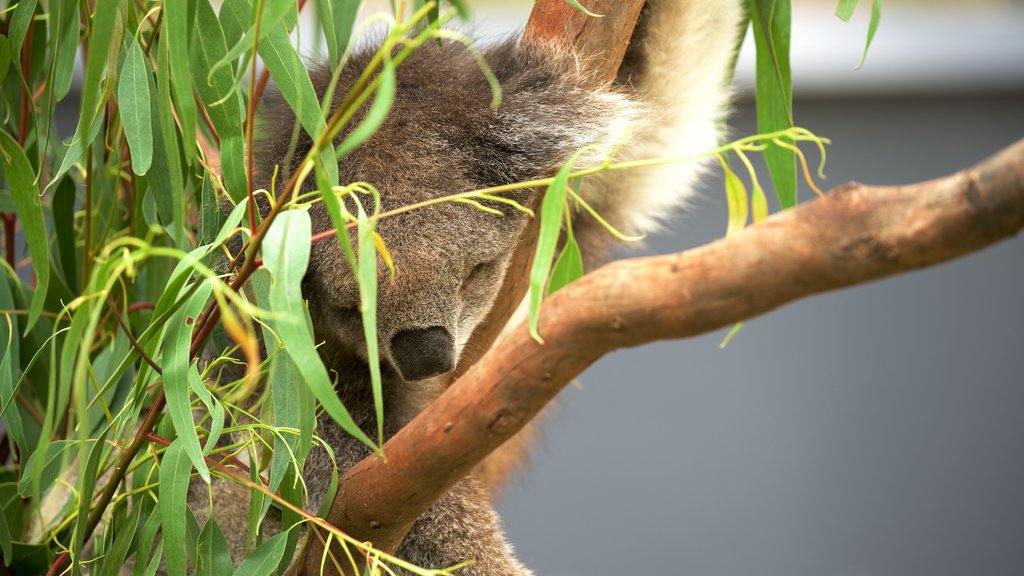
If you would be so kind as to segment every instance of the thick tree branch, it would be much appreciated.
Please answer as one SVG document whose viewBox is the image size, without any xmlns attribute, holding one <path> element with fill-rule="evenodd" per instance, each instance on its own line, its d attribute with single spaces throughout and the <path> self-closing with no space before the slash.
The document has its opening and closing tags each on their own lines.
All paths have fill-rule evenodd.
<svg viewBox="0 0 1024 576">
<path fill-rule="evenodd" d="M 734 236 L 680 254 L 620 261 L 604 267 L 553 295 L 542 306 L 540 329 L 548 344 L 538 345 L 522 325 L 477 363 L 428 408 L 385 445 L 386 462 L 373 455 L 346 473 L 327 521 L 352 535 L 386 549 L 396 547 L 407 527 L 441 495 L 488 454 L 526 424 L 564 385 L 609 351 L 659 340 L 700 335 L 767 312 L 796 299 L 940 263 L 973 252 L 1017 233 L 1024 227 L 1024 139 L 975 167 L 944 178 L 908 186 L 880 187 L 852 184 L 839 187 L 826 196 L 777 215 Z"/>
</svg>

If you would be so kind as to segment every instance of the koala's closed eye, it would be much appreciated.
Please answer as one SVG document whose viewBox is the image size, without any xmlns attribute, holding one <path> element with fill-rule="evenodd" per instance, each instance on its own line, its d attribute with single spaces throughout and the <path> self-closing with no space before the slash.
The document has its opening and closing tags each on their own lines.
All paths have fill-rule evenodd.
<svg viewBox="0 0 1024 576">
<path fill-rule="evenodd" d="M 491 261 L 480 263 L 473 267 L 463 280 L 460 290 L 465 291 L 470 289 L 489 273 L 495 267 L 495 262 Z"/>
</svg>

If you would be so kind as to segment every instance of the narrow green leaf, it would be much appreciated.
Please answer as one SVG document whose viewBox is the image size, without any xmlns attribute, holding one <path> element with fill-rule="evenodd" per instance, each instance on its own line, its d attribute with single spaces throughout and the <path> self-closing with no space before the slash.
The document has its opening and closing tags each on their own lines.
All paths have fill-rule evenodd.
<svg viewBox="0 0 1024 576">
<path fill-rule="evenodd" d="M 106 441 L 109 429 L 103 432 L 97 439 L 81 444 L 79 452 L 79 462 L 86 462 L 79 474 L 77 483 L 78 497 L 78 509 L 71 547 L 71 555 L 74 560 L 73 567 L 79 566 L 82 558 L 81 552 L 85 542 L 85 531 L 94 492 L 96 487 L 99 467 L 103 455 L 111 450 Z M 88 453 L 87 457 L 83 458 Z"/>
<path fill-rule="evenodd" d="M 157 500 L 154 504 L 154 510 L 142 527 L 136 546 L 134 576 L 141 576 L 147 572 L 148 563 L 143 559 L 150 558 L 149 564 L 159 565 L 162 554 L 162 543 L 158 543 L 154 550 L 153 543 L 162 522 L 161 501 Z M 156 571 L 154 567 L 153 572 L 147 573 L 151 574 Z"/>
<path fill-rule="evenodd" d="M 394 101 L 396 88 L 395 67 L 393 61 L 385 57 L 380 75 L 378 76 L 379 84 L 375 92 L 373 102 L 365 117 L 353 131 L 344 138 L 337 151 L 337 155 L 339 159 L 345 156 L 372 136 L 383 123 L 391 109 Z"/>
<path fill-rule="evenodd" d="M 170 55 L 168 49 L 158 48 L 156 82 L 156 96 L 155 101 L 158 130 L 154 130 L 154 139 L 155 153 L 150 177 L 151 189 L 155 196 L 158 211 L 164 225 L 168 226 L 172 223 L 181 223 L 184 219 L 184 210 L 183 195 L 184 185 L 177 129 L 171 102 L 172 96 L 170 66 L 168 62 Z M 194 141 L 194 136 L 190 134 L 186 141 Z"/>
<path fill-rule="evenodd" d="M 194 136 L 197 118 L 197 109 L 193 96 L 188 45 L 192 37 L 190 31 L 193 2 L 173 1 L 164 3 L 163 17 L 164 21 L 160 42 L 161 48 L 167 53 L 174 98 L 184 144 L 183 148 L 186 164 L 191 164 L 196 154 L 195 140 Z"/>
<path fill-rule="evenodd" d="M 147 515 L 152 513 L 150 507 L 135 505 L 128 516 L 125 523 L 116 526 L 115 534 L 111 549 L 101 558 L 102 565 L 96 576 L 118 576 L 121 572 L 133 541 L 137 533 L 144 508 Z"/>
<path fill-rule="evenodd" d="M 15 139 L 5 131 L 0 131 L 0 157 L 17 209 L 17 215 L 21 222 L 36 276 L 36 286 L 31 302 L 29 315 L 25 331 L 31 330 L 43 309 L 49 283 L 50 261 L 48 241 L 38 189 L 35 182 L 36 176 L 27 158 Z"/>
<path fill-rule="evenodd" d="M 544 343 L 538 331 L 539 311 L 553 262 L 554 255 L 561 228 L 562 218 L 565 209 L 569 175 L 580 152 L 577 152 L 559 171 L 545 192 L 542 202 L 540 214 L 540 224 L 536 249 L 530 275 L 530 309 L 529 328 L 531 336 L 539 343 Z"/>
<path fill-rule="evenodd" d="M 76 196 L 76 187 L 74 181 L 69 177 L 65 177 L 58 184 L 52 200 L 52 210 L 55 234 L 62 272 L 69 288 L 76 292 L 79 285 L 78 266 L 78 257 L 75 245 L 74 216 Z"/>
<path fill-rule="evenodd" d="M 756 74 L 755 83 L 758 130 L 763 133 L 783 130 L 793 126 L 792 105 L 792 87 L 789 58 L 790 48 L 790 23 L 791 9 L 790 0 L 748 0 L 756 49 Z M 775 146 L 770 146 L 763 152 L 781 209 L 789 208 L 796 204 L 796 159 L 791 151 Z"/>
<path fill-rule="evenodd" d="M 159 474 L 159 496 L 163 542 L 166 555 L 167 574 L 186 574 L 186 536 L 187 494 L 192 465 L 182 439 L 178 437 L 165 451 L 161 462 Z"/>
<path fill-rule="evenodd" d="M 344 53 L 351 42 L 351 37 L 360 3 L 356 0 L 341 0 L 335 2 L 334 11 L 334 29 L 337 40 L 339 52 Z"/>
<path fill-rule="evenodd" d="M 562 250 L 554 265 L 548 285 L 548 296 L 567 285 L 583 276 L 584 271 L 581 251 L 572 231 L 570 212 L 566 209 L 566 239 Z"/>
<path fill-rule="evenodd" d="M 0 83 L 4 82 L 10 67 L 11 59 L 10 40 L 5 36 L 0 36 Z"/>
<path fill-rule="evenodd" d="M 0 550 L 2 550 L 4 566 L 11 566 L 12 554 L 12 534 L 6 519 L 6 515 L 4 510 L 0 510 Z"/>
<path fill-rule="evenodd" d="M 131 155 L 133 173 L 143 176 L 148 170 L 152 162 L 153 146 L 151 107 L 148 76 L 149 72 L 145 62 L 145 56 L 137 41 L 133 39 L 128 42 L 127 53 L 118 82 L 118 101 L 126 138 Z"/>
<path fill-rule="evenodd" d="M 868 31 L 866 43 L 861 61 L 858 66 L 858 68 L 862 67 L 866 59 L 868 51 L 871 45 L 880 21 L 882 8 L 882 0 L 873 0 L 872 5 L 872 10 L 870 15 Z"/>
<path fill-rule="evenodd" d="M 15 55 L 20 54 L 28 28 L 34 16 L 38 0 L 20 0 L 11 18 L 8 30 L 8 36 L 11 41 L 11 53 Z M 21 71 L 20 59 L 16 57 L 11 59 L 17 70 Z"/>
<path fill-rule="evenodd" d="M 94 140 L 99 128 L 99 121 L 108 98 L 113 90 L 113 80 L 117 72 L 116 68 L 108 70 L 108 62 L 116 62 L 121 48 L 124 29 L 118 0 L 96 0 L 89 32 L 90 38 L 103 38 L 103 42 L 96 45 L 99 50 L 106 46 L 106 52 L 91 53 L 85 68 L 85 74 L 81 90 L 81 105 L 78 125 L 70 147 L 67 151 L 63 161 L 48 187 L 61 178 L 73 164 L 79 161 L 85 148 Z"/>
<path fill-rule="evenodd" d="M 271 26 L 265 38 L 260 41 L 258 51 L 282 96 L 294 112 L 304 131 L 313 138 L 326 131 L 326 124 L 319 100 L 309 76 L 308 69 L 295 49 L 288 34 L 281 25 Z M 224 25 L 225 31 L 229 28 L 236 29 L 245 27 L 244 19 L 251 11 L 248 0 L 227 0 L 221 8 L 220 18 Z M 331 183 L 338 183 L 338 170 L 333 145 L 327 145 L 318 158 L 323 162 Z"/>
<path fill-rule="evenodd" d="M 374 228 L 360 203 L 358 207 L 358 236 L 359 240 L 358 279 L 360 298 L 360 309 L 367 350 L 367 355 L 371 376 L 371 385 L 374 402 L 378 433 L 378 442 L 383 445 L 383 398 L 380 369 L 377 330 L 377 251 L 374 239 Z"/>
<path fill-rule="evenodd" d="M 311 225 L 308 212 L 303 209 L 286 210 L 277 216 L 269 229 L 262 246 L 265 267 L 270 271 L 272 279 L 269 298 L 273 311 L 282 315 L 273 323 L 285 346 L 285 351 L 292 359 L 303 380 L 327 412 L 344 430 L 369 446 L 377 448 L 367 435 L 356 425 L 348 411 L 339 400 L 327 372 L 313 344 L 313 337 L 308 318 L 308 311 L 302 298 L 300 286 L 307 267 L 310 249 Z"/>
<path fill-rule="evenodd" d="M 199 536 L 198 547 L 198 555 L 195 574 L 199 576 L 222 576 L 232 573 L 234 568 L 226 540 L 212 514 L 204 526 Z"/>
<path fill-rule="evenodd" d="M 191 51 L 195 87 L 208 113 L 220 140 L 221 164 L 226 188 L 230 197 L 236 202 L 247 195 L 248 185 L 244 161 L 244 142 L 242 124 L 243 113 L 242 102 L 238 87 L 229 68 L 212 69 L 213 64 L 225 56 L 227 49 L 221 25 L 211 5 L 206 2 L 199 2 L 197 8 L 197 23 Z"/>
<path fill-rule="evenodd" d="M 164 373 L 164 388 L 168 410 L 182 447 L 204 481 L 209 483 L 210 477 L 196 431 L 191 405 L 191 397 L 192 387 L 189 381 L 189 372 L 196 370 L 189 353 L 190 344 L 195 322 L 209 299 L 213 287 L 211 281 L 204 281 L 184 306 L 173 315 L 167 324 L 166 347 L 163 357 L 162 366 Z"/>
<path fill-rule="evenodd" d="M 81 24 L 79 14 L 79 0 L 57 0 L 50 3 L 51 19 L 56 25 L 53 36 L 56 40 L 57 45 L 54 54 L 54 62 L 52 78 L 52 90 L 56 100 L 61 100 L 69 93 L 72 81 L 74 62 L 79 42 L 79 37 Z"/>
<path fill-rule="evenodd" d="M 9 435 L 9 438 L 23 455 L 28 441 L 22 420 L 21 407 L 14 401 L 17 394 L 17 383 L 21 374 L 19 358 L 22 337 L 19 331 L 19 323 L 16 316 L 8 315 L 0 315 L 0 342 L 4 347 L 0 360 L 0 401 L 2 405 L 0 416 Z M 10 310 L 16 308 L 13 294 L 10 285 L 19 281 L 6 268 L 0 272 L 0 309 Z M 34 451 L 32 457 L 36 456 Z"/>
<path fill-rule="evenodd" d="M 842 20 L 848 22 L 852 16 L 855 10 L 859 0 L 839 0 L 835 15 Z"/>
<path fill-rule="evenodd" d="M 33 475 L 38 475 L 40 485 L 48 488 L 53 486 L 60 471 L 65 451 L 74 445 L 74 441 L 64 440 L 57 440 L 48 444 L 44 450 L 38 450 L 34 451 L 23 468 L 23 475 L 19 478 L 18 491 L 23 497 L 28 498 L 32 496 Z"/>
<path fill-rule="evenodd" d="M 576 0 L 566 0 L 567 3 L 579 11 L 588 16 L 599 18 L 603 18 L 604 15 L 592 12 L 586 8 Z"/>
<path fill-rule="evenodd" d="M 238 567 L 234 572 L 234 576 L 268 576 L 275 571 L 284 553 L 288 535 L 291 531 L 287 531 L 278 534 L 267 540 L 257 547 Z"/>
<path fill-rule="evenodd" d="M 251 3 L 244 14 L 238 14 L 244 19 L 248 18 L 247 22 L 239 28 L 245 30 L 245 35 L 229 48 L 226 55 L 212 66 L 216 70 L 233 62 L 243 55 L 247 51 L 251 52 L 255 41 L 257 45 L 257 52 L 267 36 L 275 32 L 282 32 L 287 36 L 290 29 L 283 24 L 292 24 L 295 20 L 295 10 L 296 4 L 294 0 L 257 0 L 256 6 L 261 9 L 258 36 L 256 32 L 256 19 L 252 12 Z"/>
</svg>

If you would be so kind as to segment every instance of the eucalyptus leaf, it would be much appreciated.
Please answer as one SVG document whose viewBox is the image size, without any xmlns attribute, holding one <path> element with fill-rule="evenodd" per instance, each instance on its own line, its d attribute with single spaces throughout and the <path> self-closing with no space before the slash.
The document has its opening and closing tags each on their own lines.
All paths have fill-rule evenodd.
<svg viewBox="0 0 1024 576">
<path fill-rule="evenodd" d="M 134 39 L 127 43 L 128 50 L 118 82 L 118 102 L 127 142 L 131 152 L 132 170 L 136 175 L 144 175 L 149 169 L 152 162 L 153 150 L 152 118 L 149 85 L 149 71 L 142 49 Z"/>
<path fill-rule="evenodd" d="M 17 215 L 21 222 L 36 276 L 36 287 L 32 297 L 29 315 L 25 330 L 29 331 L 39 318 L 45 301 L 49 282 L 50 260 L 48 240 L 38 188 L 36 184 L 36 176 L 23 150 L 16 140 L 7 132 L 0 130 L 0 157 L 17 209 Z"/>
<path fill-rule="evenodd" d="M 192 464 L 182 440 L 180 437 L 174 440 L 166 450 L 161 461 L 159 476 L 159 491 L 161 524 L 168 574 L 186 574 L 186 517 L 189 512 L 187 505 L 187 496 Z"/>
</svg>

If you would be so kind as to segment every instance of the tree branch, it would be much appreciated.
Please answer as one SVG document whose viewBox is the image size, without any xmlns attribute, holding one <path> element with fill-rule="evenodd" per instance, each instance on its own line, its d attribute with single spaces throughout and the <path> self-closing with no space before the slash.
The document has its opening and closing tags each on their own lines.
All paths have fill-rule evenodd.
<svg viewBox="0 0 1024 576">
<path fill-rule="evenodd" d="M 975 167 L 944 178 L 907 186 L 881 187 L 847 183 L 821 198 L 774 216 L 738 234 L 703 247 L 672 255 L 616 261 L 552 295 L 541 308 L 540 329 L 548 344 L 536 344 L 524 324 L 483 357 L 444 394 L 385 445 L 386 462 L 372 455 L 345 474 L 326 520 L 356 538 L 368 540 L 385 549 L 394 549 L 412 522 L 488 454 L 524 426 L 567 383 L 607 352 L 659 340 L 699 335 L 769 311 L 803 297 L 937 264 L 975 251 L 1018 233 L 1024 226 L 1024 143 L 1023 139 Z"/>
</svg>

